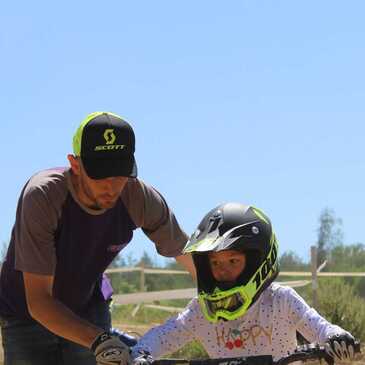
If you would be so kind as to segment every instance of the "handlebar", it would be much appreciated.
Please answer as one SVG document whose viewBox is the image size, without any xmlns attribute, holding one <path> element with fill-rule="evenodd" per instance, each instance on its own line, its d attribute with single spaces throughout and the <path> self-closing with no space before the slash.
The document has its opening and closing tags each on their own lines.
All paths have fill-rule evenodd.
<svg viewBox="0 0 365 365">
<path fill-rule="evenodd" d="M 321 360 L 325 360 L 328 365 L 333 365 L 334 361 L 332 357 L 326 353 L 324 346 L 316 344 L 310 344 L 306 345 L 298 346 L 294 352 L 274 362 L 272 355 L 227 358 L 207 359 L 196 360 L 174 359 L 161 359 L 153 361 L 152 365 L 230 365 L 286 365 L 296 361 Z M 360 342 L 356 341 L 354 351 L 356 353 L 360 353 Z"/>
<path fill-rule="evenodd" d="M 171 359 L 164 359 L 154 360 L 151 365 L 274 365 L 273 359 L 271 355 L 263 355 L 261 356 L 240 357 L 230 358 L 204 359 L 198 360 Z"/>
</svg>

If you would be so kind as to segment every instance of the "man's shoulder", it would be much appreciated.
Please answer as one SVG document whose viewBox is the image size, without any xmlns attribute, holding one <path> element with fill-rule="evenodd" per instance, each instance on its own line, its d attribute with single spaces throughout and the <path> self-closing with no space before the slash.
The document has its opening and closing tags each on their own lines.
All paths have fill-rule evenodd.
<svg viewBox="0 0 365 365">
<path fill-rule="evenodd" d="M 55 167 L 57 168 L 52 168 L 39 171 L 33 175 L 31 177 L 29 180 L 29 184 L 36 185 L 43 185 L 52 184 L 65 183 L 67 178 L 67 176 L 69 173 L 69 169 L 65 167 Z"/>
<path fill-rule="evenodd" d="M 143 180 L 138 178 L 129 178 L 127 183 L 121 194 L 123 200 L 127 205 L 133 202 L 133 204 L 140 202 L 144 204 L 146 200 L 147 201 L 154 201 L 163 199 L 161 193 L 151 185 L 147 183 Z"/>
<path fill-rule="evenodd" d="M 65 167 L 60 167 L 40 171 L 33 175 L 28 181 L 25 187 L 24 192 L 24 196 L 35 194 L 39 195 L 39 194 L 47 196 L 58 195 L 65 195 L 68 190 L 68 182 L 69 170 Z"/>
<path fill-rule="evenodd" d="M 138 178 L 128 178 L 128 180 L 125 189 L 122 191 L 125 193 L 132 191 L 132 192 L 138 190 L 148 190 L 152 189 L 155 190 L 151 185 L 142 179 Z"/>
</svg>

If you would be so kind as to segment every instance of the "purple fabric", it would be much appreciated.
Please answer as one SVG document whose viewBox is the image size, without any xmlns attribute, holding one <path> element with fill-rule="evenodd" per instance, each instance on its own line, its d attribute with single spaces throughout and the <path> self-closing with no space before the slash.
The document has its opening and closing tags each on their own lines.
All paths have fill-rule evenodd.
<svg viewBox="0 0 365 365">
<path fill-rule="evenodd" d="M 110 299 L 113 293 L 113 290 L 110 279 L 109 279 L 105 273 L 103 275 L 101 288 L 102 294 L 105 300 L 106 300 Z"/>
</svg>

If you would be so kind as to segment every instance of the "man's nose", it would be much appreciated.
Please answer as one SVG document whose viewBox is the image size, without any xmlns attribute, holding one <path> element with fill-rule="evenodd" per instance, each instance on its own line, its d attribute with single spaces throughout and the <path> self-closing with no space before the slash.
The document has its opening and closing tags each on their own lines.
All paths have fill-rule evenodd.
<svg viewBox="0 0 365 365">
<path fill-rule="evenodd" d="M 108 178 L 110 179 L 106 179 L 105 189 L 109 192 L 114 192 L 118 190 L 120 190 L 121 186 L 122 186 L 122 182 L 118 179 L 114 178 Z"/>
<path fill-rule="evenodd" d="M 107 192 L 112 192 L 113 188 L 113 183 L 111 179 L 107 179 L 105 182 L 103 188 L 104 186 L 104 191 Z"/>
</svg>

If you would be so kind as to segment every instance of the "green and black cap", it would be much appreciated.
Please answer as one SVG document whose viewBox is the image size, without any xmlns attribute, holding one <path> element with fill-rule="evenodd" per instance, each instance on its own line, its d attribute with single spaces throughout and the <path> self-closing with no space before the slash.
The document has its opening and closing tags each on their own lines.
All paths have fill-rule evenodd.
<svg viewBox="0 0 365 365">
<path fill-rule="evenodd" d="M 73 138 L 73 150 L 75 155 L 80 157 L 87 174 L 91 179 L 100 179 L 120 176 L 133 177 L 137 177 L 137 167 L 134 155 L 135 149 L 135 136 L 131 125 L 119 116 L 113 113 L 107 112 L 95 112 L 90 114 L 82 121 Z"/>
</svg>

